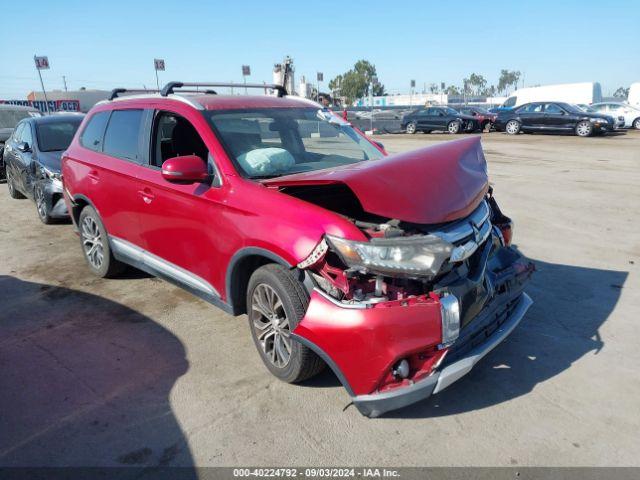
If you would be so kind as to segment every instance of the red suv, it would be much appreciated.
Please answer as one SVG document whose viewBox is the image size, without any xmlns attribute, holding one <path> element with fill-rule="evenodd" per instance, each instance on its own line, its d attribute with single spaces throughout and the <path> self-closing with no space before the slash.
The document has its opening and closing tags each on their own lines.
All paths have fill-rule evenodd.
<svg viewBox="0 0 640 480">
<path fill-rule="evenodd" d="M 374 416 L 412 403 L 447 388 L 516 328 L 532 301 L 522 290 L 534 267 L 511 245 L 512 221 L 500 212 L 488 183 L 486 165 L 478 136 L 392 156 L 336 115 L 313 102 L 285 95 L 281 87 L 269 85 L 278 95 L 225 96 L 201 89 L 219 86 L 171 82 L 160 93 L 112 98 L 93 107 L 63 157 L 64 192 L 89 268 L 102 278 L 116 275 L 128 264 L 170 281 L 234 315 L 247 314 L 251 333 L 264 364 L 277 378 L 297 383 L 320 372 L 326 364 L 334 371 L 363 415 Z"/>
</svg>

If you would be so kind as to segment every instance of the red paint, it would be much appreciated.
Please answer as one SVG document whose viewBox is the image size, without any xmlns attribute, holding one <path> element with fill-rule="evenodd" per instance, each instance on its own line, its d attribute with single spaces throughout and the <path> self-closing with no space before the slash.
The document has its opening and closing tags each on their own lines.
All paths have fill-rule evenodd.
<svg viewBox="0 0 640 480">
<path fill-rule="evenodd" d="M 441 327 L 440 304 L 437 297 L 420 296 L 404 301 L 382 302 L 368 309 L 346 308 L 335 304 L 317 292 L 313 292 L 307 313 L 293 332 L 318 345 L 339 367 L 355 394 L 369 394 L 377 388 L 390 371 L 395 362 L 402 358 L 435 347 L 441 340 Z"/>
<path fill-rule="evenodd" d="M 169 182 L 177 182 L 192 183 L 206 180 L 209 176 L 206 165 L 201 158 L 195 155 L 187 155 L 168 159 L 162 165 L 162 177 Z"/>
<path fill-rule="evenodd" d="M 475 209 L 488 190 L 488 179 L 486 171 L 486 163 L 480 143 L 480 137 L 476 137 L 444 143 L 405 153 L 394 155 L 378 160 L 357 163 L 336 168 L 290 175 L 264 181 L 264 184 L 282 186 L 344 183 L 356 194 L 365 211 L 385 217 L 423 224 L 432 224 L 450 221 L 466 216 Z"/>
</svg>

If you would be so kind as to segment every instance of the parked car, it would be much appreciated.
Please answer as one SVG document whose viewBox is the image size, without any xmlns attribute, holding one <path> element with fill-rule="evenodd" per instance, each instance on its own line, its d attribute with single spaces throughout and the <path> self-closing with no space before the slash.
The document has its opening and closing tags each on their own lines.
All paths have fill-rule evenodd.
<svg viewBox="0 0 640 480">
<path fill-rule="evenodd" d="M 497 117 L 497 113 L 492 113 L 482 107 L 474 106 L 462 106 L 455 109 L 462 114 L 474 117 L 479 125 L 479 129 L 483 131 L 485 130 L 489 131 L 493 128 L 493 124 Z"/>
<path fill-rule="evenodd" d="M 440 131 L 446 131 L 453 134 L 476 131 L 479 127 L 479 122 L 472 116 L 463 114 L 449 107 L 427 107 L 416 110 L 404 116 L 401 123 L 401 129 L 412 135 L 418 131 L 429 133 L 435 130 Z"/>
<path fill-rule="evenodd" d="M 640 109 L 632 107 L 632 106 L 626 103 L 618 102 L 603 102 L 590 105 L 587 111 L 594 113 L 608 115 L 621 120 L 624 128 L 634 128 L 640 130 Z"/>
<path fill-rule="evenodd" d="M 495 123 L 496 130 L 505 131 L 509 134 L 540 132 L 572 132 L 579 136 L 586 137 L 594 134 L 611 132 L 617 129 L 618 125 L 615 119 L 606 115 L 589 113 L 582 110 L 576 106 L 560 102 L 534 102 L 519 107 L 510 111 L 504 111 L 499 113 Z"/>
<path fill-rule="evenodd" d="M 101 277 L 117 276 L 126 263 L 171 281 L 233 315 L 247 314 L 252 337 L 266 369 L 285 382 L 298 382 L 316 375 L 326 364 L 333 369 L 362 414 L 373 416 L 407 405 L 444 389 L 467 372 L 517 326 L 532 301 L 522 290 L 534 267 L 512 245 L 512 221 L 501 213 L 489 185 L 479 136 L 391 156 L 342 119 L 309 100 L 283 96 L 232 96 L 180 93 L 180 87 L 220 87 L 228 84 L 171 83 L 159 94 L 120 98 L 100 103 L 90 111 L 63 158 L 64 195 L 81 240 L 80 245 L 90 271 Z"/>
<path fill-rule="evenodd" d="M 4 180 L 6 176 L 5 171 L 5 166 L 3 162 L 3 152 L 5 143 L 12 133 L 16 126 L 22 119 L 40 116 L 40 112 L 36 109 L 31 107 L 8 104 L 0 104 L 0 180 Z"/>
<path fill-rule="evenodd" d="M 83 115 L 69 114 L 24 119 L 20 122 L 7 142 L 3 156 L 6 165 L 7 183 L 11 198 L 32 198 L 36 204 L 36 210 L 41 221 L 47 225 L 58 219 L 68 218 L 67 208 L 62 196 L 63 191 L 60 170 L 62 153 L 70 144 L 82 120 Z"/>
</svg>

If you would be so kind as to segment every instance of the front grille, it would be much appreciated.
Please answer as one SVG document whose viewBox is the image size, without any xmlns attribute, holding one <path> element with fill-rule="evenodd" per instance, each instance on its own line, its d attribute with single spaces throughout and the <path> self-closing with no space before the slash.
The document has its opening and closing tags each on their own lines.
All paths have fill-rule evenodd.
<svg viewBox="0 0 640 480">
<path fill-rule="evenodd" d="M 444 365 L 452 363 L 467 355 L 470 351 L 486 342 L 489 337 L 496 332 L 497 329 L 507 321 L 515 309 L 520 299 L 520 294 L 518 296 L 503 304 L 495 308 L 489 308 L 475 319 L 466 329 L 462 330 L 459 338 L 450 349 L 445 360 Z"/>
</svg>

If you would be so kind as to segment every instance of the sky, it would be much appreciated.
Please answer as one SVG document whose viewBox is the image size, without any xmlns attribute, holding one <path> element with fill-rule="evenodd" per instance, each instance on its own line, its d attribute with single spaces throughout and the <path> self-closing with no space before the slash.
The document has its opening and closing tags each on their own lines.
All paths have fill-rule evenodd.
<svg viewBox="0 0 640 480">
<path fill-rule="evenodd" d="M 251 68 L 250 82 L 271 82 L 273 65 L 289 54 L 294 60 L 297 83 L 301 75 L 314 80 L 317 72 L 324 72 L 325 85 L 331 78 L 350 69 L 358 59 L 367 59 L 376 66 L 379 80 L 390 93 L 408 93 L 411 79 L 415 79 L 418 91 L 426 84 L 443 82 L 460 86 L 463 78 L 475 73 L 483 75 L 491 85 L 497 83 L 501 68 L 522 71 L 525 86 L 582 81 L 600 81 L 605 95 L 640 80 L 640 1 L 541 0 L 524 2 L 480 1 L 447 2 L 423 0 L 418 2 L 376 1 L 264 1 L 190 1 L 144 1 L 0 0 L 3 22 L 0 32 L 0 99 L 24 99 L 29 91 L 41 88 L 32 55 L 47 55 L 52 68 L 42 72 L 46 90 L 63 89 L 63 74 L 69 89 L 87 88 L 108 89 L 121 86 L 135 88 L 156 86 L 153 58 L 164 58 L 167 71 L 159 73 L 161 85 L 171 80 L 194 81 L 242 81 L 241 66 L 247 63 Z"/>
</svg>

